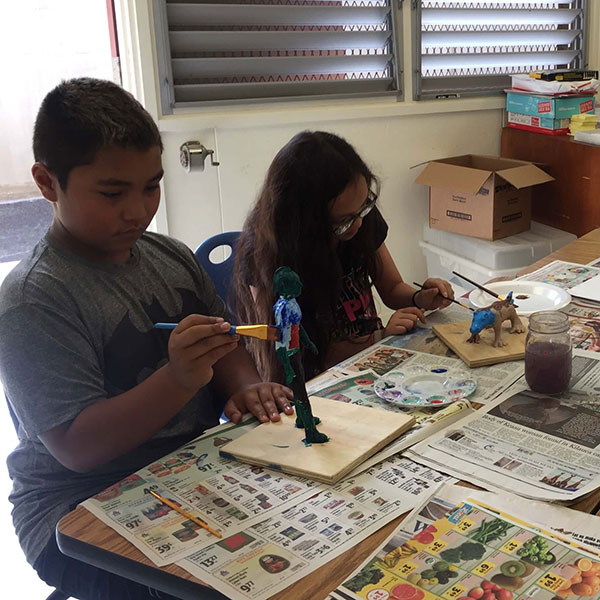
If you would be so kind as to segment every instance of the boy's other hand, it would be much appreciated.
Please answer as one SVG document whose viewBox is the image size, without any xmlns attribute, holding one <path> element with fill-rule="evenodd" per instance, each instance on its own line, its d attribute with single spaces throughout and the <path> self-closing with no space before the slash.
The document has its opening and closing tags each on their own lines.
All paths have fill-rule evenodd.
<svg viewBox="0 0 600 600">
<path fill-rule="evenodd" d="M 168 372 L 176 384 L 193 393 L 210 382 L 213 376 L 213 366 L 217 361 L 237 347 L 239 336 L 227 333 L 231 326 L 220 317 L 211 317 L 195 314 L 183 319 L 171 333 L 168 346 L 169 362 L 166 366 Z"/>
<path fill-rule="evenodd" d="M 384 332 L 384 336 L 395 335 L 401 335 L 413 329 L 418 321 L 425 323 L 425 317 L 424 310 L 416 307 L 406 307 L 398 310 L 392 315 L 385 328 Z"/>
<path fill-rule="evenodd" d="M 415 303 L 425 310 L 432 310 L 449 306 L 454 298 L 454 292 L 450 283 L 444 279 L 436 278 L 429 278 L 424 282 L 422 290 L 417 294 Z"/>
<path fill-rule="evenodd" d="M 277 406 L 286 414 L 291 415 L 294 411 L 292 406 L 293 394 L 289 388 L 276 383 L 264 382 L 250 385 L 230 397 L 225 406 L 225 415 L 234 423 L 239 423 L 244 413 L 250 412 L 263 423 L 270 421 L 276 422 L 280 420 Z"/>
</svg>

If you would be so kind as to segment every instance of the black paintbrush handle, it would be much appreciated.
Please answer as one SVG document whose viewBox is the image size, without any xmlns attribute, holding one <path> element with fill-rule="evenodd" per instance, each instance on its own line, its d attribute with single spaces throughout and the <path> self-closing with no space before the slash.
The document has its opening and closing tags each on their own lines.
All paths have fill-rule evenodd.
<svg viewBox="0 0 600 600">
<path fill-rule="evenodd" d="M 460 302 L 454 299 L 448 298 L 447 299 L 456 304 L 464 308 L 472 311 L 475 312 L 475 309 Z M 413 282 L 413 284 L 421 289 L 425 289 L 423 285 L 416 282 Z"/>
<path fill-rule="evenodd" d="M 479 284 L 464 276 L 455 271 L 452 271 L 453 274 L 470 283 L 476 287 L 489 294 L 496 298 L 500 299 L 500 296 L 496 293 L 480 284 Z"/>
</svg>

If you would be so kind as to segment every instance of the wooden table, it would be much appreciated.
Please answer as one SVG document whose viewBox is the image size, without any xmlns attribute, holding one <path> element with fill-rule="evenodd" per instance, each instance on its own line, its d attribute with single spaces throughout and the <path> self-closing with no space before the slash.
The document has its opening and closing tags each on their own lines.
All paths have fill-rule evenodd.
<svg viewBox="0 0 600 600">
<path fill-rule="evenodd" d="M 163 591 L 191 600 L 225 598 L 222 594 L 204 586 L 201 581 L 175 565 L 158 568 L 136 548 L 84 508 L 78 507 L 59 521 L 57 528 L 57 537 L 60 548 L 66 554 Z M 357 545 L 276 595 L 272 596 L 272 600 L 320 600 L 341 583 L 388 537 L 403 519 L 403 514 Z M 600 256 L 600 227 L 518 273 L 525 274 L 556 260 L 586 264 Z M 594 513 L 600 508 L 600 490 L 574 505 L 574 509 Z"/>
</svg>

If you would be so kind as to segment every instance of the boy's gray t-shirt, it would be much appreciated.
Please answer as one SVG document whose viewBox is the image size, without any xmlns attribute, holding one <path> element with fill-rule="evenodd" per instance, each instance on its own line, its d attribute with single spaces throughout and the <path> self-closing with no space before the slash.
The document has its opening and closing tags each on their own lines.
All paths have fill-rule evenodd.
<svg viewBox="0 0 600 600">
<path fill-rule="evenodd" d="M 169 331 L 153 329 L 154 322 L 175 322 L 192 313 L 225 316 L 225 308 L 210 279 L 184 244 L 162 235 L 145 233 L 135 245 L 129 260 L 123 265 L 99 265 L 85 260 L 64 249 L 48 234 L 9 275 L 0 289 L 0 374 L 7 398 L 19 420 L 19 445 L 8 458 L 7 464 L 12 480 L 13 522 L 28 560 L 32 565 L 49 540 L 59 519 L 77 503 L 169 452 L 188 439 L 218 422 L 224 401 L 217 398 L 209 386 L 202 388 L 190 402 L 154 436 L 140 447 L 89 473 L 79 473 L 68 470 L 52 457 L 38 436 L 61 424 L 71 422 L 84 409 L 106 398 L 115 396 L 134 387 L 167 361 Z"/>
</svg>

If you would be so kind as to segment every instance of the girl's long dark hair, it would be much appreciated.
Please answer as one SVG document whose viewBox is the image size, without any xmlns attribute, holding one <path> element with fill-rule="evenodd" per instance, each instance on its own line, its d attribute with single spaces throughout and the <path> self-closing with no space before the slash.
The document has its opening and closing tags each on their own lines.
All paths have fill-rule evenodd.
<svg viewBox="0 0 600 600">
<path fill-rule="evenodd" d="M 299 274 L 304 289 L 298 299 L 303 315 L 302 324 L 319 350 L 319 356 L 313 356 L 308 350 L 303 354 L 307 379 L 324 369 L 324 358 L 331 342 L 343 274 L 338 253 L 338 243 L 330 221 L 329 210 L 333 201 L 360 176 L 364 177 L 369 188 L 378 191 L 378 181 L 350 144 L 332 133 L 304 131 L 296 135 L 278 152 L 269 168 L 261 191 L 245 222 L 236 250 L 234 282 L 235 288 L 235 312 L 239 323 L 273 323 L 272 307 L 275 301 L 272 282 L 274 271 L 281 266 L 289 266 Z M 361 267 L 365 276 L 373 280 L 376 274 L 376 251 L 373 228 L 375 215 L 373 210 L 364 220 L 357 234 L 345 244 L 353 266 Z M 262 377 L 267 380 L 282 380 L 281 371 L 275 355 L 274 344 L 246 337 L 246 344 L 254 359 Z"/>
</svg>

